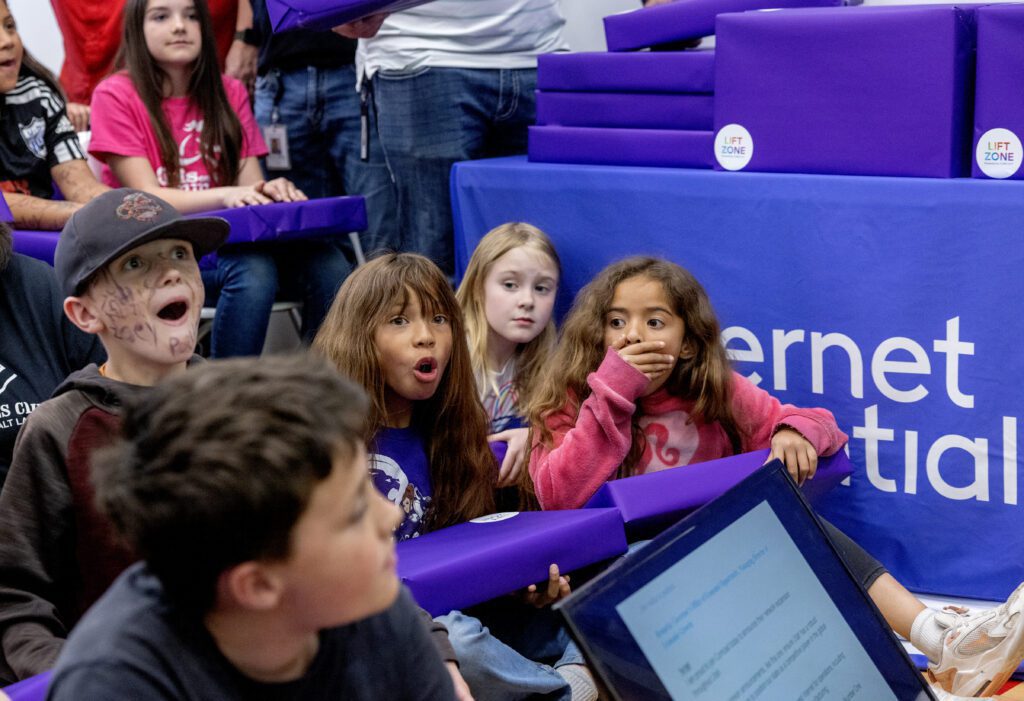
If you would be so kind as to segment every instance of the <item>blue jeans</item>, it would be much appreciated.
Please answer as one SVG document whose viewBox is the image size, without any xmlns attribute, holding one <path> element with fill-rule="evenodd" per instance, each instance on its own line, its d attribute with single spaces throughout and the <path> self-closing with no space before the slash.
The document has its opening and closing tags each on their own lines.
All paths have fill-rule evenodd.
<svg viewBox="0 0 1024 701">
<path fill-rule="evenodd" d="M 477 69 L 422 67 L 408 71 L 378 70 L 373 79 L 380 140 L 397 186 L 402 250 L 420 253 L 432 259 L 450 276 L 454 271 L 453 232 L 449 180 L 451 166 L 457 161 L 526 153 L 527 129 L 535 120 L 536 69 Z"/>
<path fill-rule="evenodd" d="M 570 701 L 571 689 L 555 668 L 568 664 L 583 664 L 582 655 L 561 624 L 559 618 L 550 608 L 532 609 L 516 602 L 496 608 L 489 606 L 485 614 L 486 625 L 480 619 L 455 611 L 436 619 L 448 628 L 449 638 L 459 661 L 460 670 L 476 701 L 514 701 L 530 698 L 541 698 L 553 701 Z"/>
<path fill-rule="evenodd" d="M 368 101 L 369 117 L 368 162 L 361 159 L 360 95 L 355 90 L 356 76 L 354 66 L 325 69 L 310 66 L 286 71 L 273 69 L 256 81 L 255 116 L 261 127 L 276 123 L 286 125 L 292 169 L 264 171 L 268 178 L 287 177 L 312 199 L 347 194 L 363 195 L 366 200 L 369 230 L 360 236 L 362 246 L 367 255 L 378 250 L 397 250 L 400 245 L 395 188 L 376 134 L 372 102 Z"/>
<path fill-rule="evenodd" d="M 202 271 L 202 278 L 206 292 L 206 306 L 216 303 L 216 313 L 213 324 L 210 354 L 213 358 L 260 355 L 266 335 L 272 306 L 280 291 L 282 298 L 302 302 L 302 337 L 307 342 L 311 341 L 328 310 L 340 285 L 351 271 L 352 267 L 343 250 L 332 241 L 293 241 L 277 245 L 262 245 L 226 246 L 218 251 L 216 268 Z"/>
</svg>

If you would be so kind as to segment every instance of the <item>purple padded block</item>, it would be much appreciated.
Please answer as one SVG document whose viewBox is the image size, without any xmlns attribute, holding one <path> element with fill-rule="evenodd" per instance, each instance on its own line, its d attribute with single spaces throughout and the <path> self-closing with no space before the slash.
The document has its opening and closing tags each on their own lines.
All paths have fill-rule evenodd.
<svg viewBox="0 0 1024 701">
<path fill-rule="evenodd" d="M 538 125 L 552 125 L 609 128 L 624 128 L 710 131 L 713 127 L 713 97 L 709 95 L 691 95 L 553 92 L 536 91 L 536 120 Z"/>
<path fill-rule="evenodd" d="M 8 223 L 13 222 L 13 216 L 9 207 L 6 203 L 5 197 L 0 196 L 0 222 L 6 222 Z"/>
<path fill-rule="evenodd" d="M 278 32 L 300 28 L 316 30 L 328 30 L 338 25 L 381 12 L 395 12 L 429 2 L 431 0 L 267 0 L 267 8 L 273 31 Z"/>
<path fill-rule="evenodd" d="M 418 604 L 435 616 L 483 602 L 547 579 L 550 564 L 557 563 L 562 572 L 567 572 L 621 555 L 627 548 L 621 515 L 617 509 L 610 509 L 522 512 L 503 519 L 501 514 L 439 530 L 398 544 L 398 574 L 413 593 Z"/>
<path fill-rule="evenodd" d="M 715 17 L 721 13 L 777 8 L 836 6 L 844 4 L 843 0 L 675 0 L 667 4 L 610 15 L 604 18 L 605 36 L 609 51 L 626 51 L 644 48 L 666 43 L 709 36 L 715 33 Z"/>
<path fill-rule="evenodd" d="M 28 678 L 6 687 L 2 689 L 10 701 L 43 701 L 46 695 L 52 673 L 53 672 L 49 670 Z"/>
<path fill-rule="evenodd" d="M 226 219 L 232 228 L 226 244 L 230 244 L 318 238 L 330 238 L 351 232 L 365 230 L 367 226 L 365 199 L 361 196 L 346 196 L 310 200 L 301 202 L 279 203 L 209 211 L 187 215 L 195 217 L 220 217 Z M 216 268 L 216 253 L 211 253 L 199 261 L 202 269 Z"/>
<path fill-rule="evenodd" d="M 12 230 L 13 250 L 18 253 L 43 261 L 52 266 L 56 246 L 61 232 L 53 231 Z"/>
<path fill-rule="evenodd" d="M 720 459 L 611 481 L 604 484 L 587 503 L 584 508 L 619 508 L 630 537 L 641 534 L 648 537 L 677 521 L 688 513 L 708 503 L 761 467 L 771 451 L 765 449 Z M 852 473 L 853 467 L 845 453 L 841 451 L 834 455 L 820 459 L 816 475 L 802 486 L 805 495 L 812 503 Z"/>
<path fill-rule="evenodd" d="M 542 54 L 538 57 L 537 86 L 540 90 L 588 92 L 712 93 L 714 83 L 714 50 L 694 50 L 692 51 L 620 53 L 595 52 Z"/>
<path fill-rule="evenodd" d="M 365 202 L 363 196 L 347 196 L 288 203 L 279 203 L 209 211 L 189 215 L 185 217 L 223 217 L 232 226 L 227 244 L 262 242 L 333 237 L 365 229 L 367 225 Z M 14 230 L 13 235 L 15 251 L 53 264 L 53 256 L 60 232 L 48 231 L 28 231 Z M 199 261 L 202 269 L 210 269 L 216 265 L 216 253 L 211 253 Z"/>
<path fill-rule="evenodd" d="M 697 168 L 712 168 L 712 156 L 713 133 L 706 131 L 684 131 L 641 129 L 619 129 L 547 126 L 531 126 L 529 130 L 528 152 L 530 161 L 539 162 L 608 165 L 622 165 Z"/>
<path fill-rule="evenodd" d="M 1018 147 L 1024 137 L 1024 91 L 1021 80 L 1024 75 L 1024 5 L 1007 4 L 981 7 L 977 9 L 977 60 L 974 114 L 974 155 L 972 173 L 974 177 L 987 177 L 978 165 L 978 145 L 981 137 L 994 128 L 1008 129 L 1016 136 Z M 1011 179 L 1024 179 L 1024 168 L 1020 168 L 1021 151 L 1010 154 L 1004 144 L 992 143 L 992 147 L 982 146 L 980 157 L 1007 164 L 1011 158 L 1017 161 L 1017 171 L 1007 177 Z"/>
<path fill-rule="evenodd" d="M 912 6 L 801 9 L 719 15 L 717 24 L 715 132 L 735 123 L 748 130 L 754 149 L 745 170 L 814 173 L 938 177 L 956 177 L 965 173 L 969 138 L 967 122 L 974 44 L 973 10 L 934 5 Z"/>
</svg>

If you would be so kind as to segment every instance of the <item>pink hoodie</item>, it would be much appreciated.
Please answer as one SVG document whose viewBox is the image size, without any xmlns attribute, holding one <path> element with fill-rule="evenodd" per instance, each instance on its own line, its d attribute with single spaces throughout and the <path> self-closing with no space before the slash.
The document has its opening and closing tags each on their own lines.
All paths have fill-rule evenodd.
<svg viewBox="0 0 1024 701">
<path fill-rule="evenodd" d="M 647 378 L 610 348 L 599 368 L 587 378 L 591 393 L 576 412 L 577 403 L 572 400 L 545 420 L 554 442 L 550 448 L 536 437 L 531 452 L 530 471 L 541 506 L 545 509 L 580 508 L 604 482 L 613 478 L 631 446 L 631 420 L 639 405 L 640 423 L 648 443 L 638 467 L 638 474 L 725 457 L 734 454 L 727 435 L 718 423 L 705 424 L 689 416 L 694 402 L 677 398 L 662 389 L 645 398 L 638 397 L 647 385 Z M 740 435 L 742 452 L 768 448 L 773 434 L 783 427 L 795 429 L 813 445 L 819 456 L 835 454 L 849 438 L 839 429 L 832 414 L 823 408 L 803 409 L 782 403 L 738 374 L 733 372 L 732 409 Z"/>
</svg>

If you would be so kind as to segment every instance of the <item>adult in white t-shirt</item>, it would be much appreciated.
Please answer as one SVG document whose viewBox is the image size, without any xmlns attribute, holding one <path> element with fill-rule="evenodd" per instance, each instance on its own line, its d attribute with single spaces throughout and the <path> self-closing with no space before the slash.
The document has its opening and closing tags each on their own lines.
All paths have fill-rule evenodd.
<svg viewBox="0 0 1024 701">
<path fill-rule="evenodd" d="M 562 31 L 564 23 L 559 0 L 438 0 L 389 16 L 374 38 L 361 40 L 359 57 L 366 75 L 372 80 L 381 142 L 398 190 L 403 250 L 418 252 L 431 258 L 448 274 L 453 273 L 453 233 L 449 189 L 449 172 L 454 161 L 525 153 L 527 128 L 535 119 L 536 55 L 568 49 Z"/>
</svg>

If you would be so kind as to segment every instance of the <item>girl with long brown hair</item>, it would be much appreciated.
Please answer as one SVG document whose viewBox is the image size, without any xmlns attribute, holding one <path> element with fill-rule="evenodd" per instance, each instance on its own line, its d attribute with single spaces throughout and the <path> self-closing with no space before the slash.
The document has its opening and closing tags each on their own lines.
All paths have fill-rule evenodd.
<svg viewBox="0 0 1024 701">
<path fill-rule="evenodd" d="M 385 254 L 356 269 L 342 286 L 312 346 L 364 389 L 371 402 L 365 431 L 373 480 L 379 491 L 402 508 L 404 517 L 395 534 L 399 541 L 494 512 L 498 464 L 487 443 L 488 422 L 477 395 L 461 312 L 445 274 L 427 258 L 414 254 Z M 456 611 L 442 617 L 473 694 L 509 701 L 550 694 L 549 698 L 568 698 L 570 683 L 586 685 L 589 678 L 578 651 L 547 608 L 541 612 L 511 599 L 492 606 L 484 627 L 480 620 Z M 526 595 L 531 604 L 541 605 L 568 593 L 568 580 L 552 564 L 548 585 Z M 536 662 L 538 649 L 558 660 L 553 668 Z M 509 638 L 519 641 L 515 649 L 500 641 Z"/>
<path fill-rule="evenodd" d="M 284 177 L 265 181 L 258 159 L 268 152 L 254 119 L 245 87 L 235 79 L 220 74 L 207 0 L 127 0 L 124 10 L 123 44 L 115 65 L 120 69 L 97 86 L 92 99 L 92 135 L 89 152 L 103 163 L 103 181 L 112 186 L 123 185 L 154 193 L 183 212 L 306 200 L 306 196 Z M 214 269 L 202 271 L 208 299 L 216 299 L 211 356 L 259 355 L 279 286 L 285 290 L 287 298 L 303 301 L 303 335 L 308 341 L 314 335 L 342 280 L 352 268 L 343 251 L 331 241 L 295 241 L 284 244 L 221 249 Z"/>
</svg>

